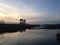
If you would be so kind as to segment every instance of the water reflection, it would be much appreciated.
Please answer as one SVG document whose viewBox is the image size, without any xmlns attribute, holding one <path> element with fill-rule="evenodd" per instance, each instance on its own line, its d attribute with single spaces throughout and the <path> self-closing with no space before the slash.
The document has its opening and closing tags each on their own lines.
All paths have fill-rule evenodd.
<svg viewBox="0 0 60 45">
<path fill-rule="evenodd" d="M 56 30 L 49 30 L 43 29 L 45 30 L 39 29 L 41 30 L 26 30 L 26 32 L 21 32 L 23 33 L 18 32 L 14 33 L 6 33 L 4 34 L 4 38 L 0 40 L 0 45 L 60 45 L 60 42 L 59 44 L 56 40 L 56 34 L 60 32 L 60 30 L 54 29 Z"/>
<path fill-rule="evenodd" d="M 60 33 L 57 33 L 56 36 L 57 41 L 60 42 Z"/>
</svg>

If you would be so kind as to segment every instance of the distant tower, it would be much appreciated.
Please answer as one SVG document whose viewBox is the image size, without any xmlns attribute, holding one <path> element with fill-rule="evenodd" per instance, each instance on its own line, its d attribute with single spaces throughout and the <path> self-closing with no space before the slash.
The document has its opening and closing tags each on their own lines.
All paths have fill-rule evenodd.
<svg viewBox="0 0 60 45">
<path fill-rule="evenodd" d="M 23 23 L 26 24 L 26 20 L 23 20 Z"/>
<path fill-rule="evenodd" d="M 23 19 L 20 19 L 20 24 L 24 23 L 23 22 Z"/>
<path fill-rule="evenodd" d="M 21 25 L 25 25 L 26 24 L 26 20 L 20 19 L 20 23 Z"/>
</svg>

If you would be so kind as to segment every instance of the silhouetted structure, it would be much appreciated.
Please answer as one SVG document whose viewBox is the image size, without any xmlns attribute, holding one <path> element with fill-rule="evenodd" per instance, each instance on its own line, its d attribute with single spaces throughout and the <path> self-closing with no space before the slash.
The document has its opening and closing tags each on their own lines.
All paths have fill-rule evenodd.
<svg viewBox="0 0 60 45">
<path fill-rule="evenodd" d="M 20 24 L 4 24 L 2 23 L 4 22 L 0 23 L 0 34 L 4 33 L 8 33 L 11 32 L 9 33 L 14 32 L 21 31 L 19 32 L 25 31 L 26 27 L 25 29 L 26 25 L 26 20 L 20 19 Z"/>
<path fill-rule="evenodd" d="M 25 31 L 25 29 L 32 29 L 34 27 L 38 27 L 38 25 L 34 25 L 26 24 L 26 20 L 22 19 L 20 19 L 20 24 L 6 24 L 0 23 L 0 34 L 4 33 L 8 33 L 11 32 L 9 33 L 14 32 L 20 31 L 21 32 Z"/>
<path fill-rule="evenodd" d="M 20 19 L 20 32 L 25 31 L 26 27 L 25 29 L 26 25 L 26 20 Z"/>
<path fill-rule="evenodd" d="M 26 25 L 26 20 L 20 19 L 20 25 Z"/>
<path fill-rule="evenodd" d="M 26 24 L 26 20 L 24 19 L 20 19 L 20 24 L 7 24 L 3 23 L 3 20 L 1 24 L 0 22 L 0 34 L 4 33 L 8 33 L 11 32 L 9 33 L 14 32 L 20 31 L 21 32 L 25 31 L 25 29 L 33 29 L 34 27 L 42 27 L 39 25 L 34 24 L 36 25 L 28 24 Z M 60 24 L 46 24 L 42 29 L 60 29 Z M 42 28 L 38 28 L 40 29 Z M 44 27 L 45 27 L 46 28 L 44 28 Z"/>
</svg>

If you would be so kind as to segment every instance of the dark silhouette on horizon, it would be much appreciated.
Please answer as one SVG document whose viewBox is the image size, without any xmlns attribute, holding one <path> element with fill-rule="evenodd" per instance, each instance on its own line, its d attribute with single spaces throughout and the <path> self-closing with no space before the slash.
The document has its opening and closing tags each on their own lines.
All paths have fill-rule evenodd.
<svg viewBox="0 0 60 45">
<path fill-rule="evenodd" d="M 8 33 L 20 31 L 20 32 L 25 31 L 26 26 L 25 28 L 26 24 L 26 20 L 20 19 L 20 24 L 8 24 L 0 23 L 0 34 L 4 33 Z"/>
<path fill-rule="evenodd" d="M 26 24 L 26 20 L 24 19 L 20 19 L 20 24 L 6 24 L 2 23 L 4 22 L 0 23 L 0 34 L 7 33 L 18 32 L 18 31 L 22 32 L 27 30 L 25 29 L 32 29 L 36 27 L 38 27 L 38 29 L 56 29 L 60 29 L 60 24 L 44 24 L 42 28 L 40 27 L 42 26 L 38 24 L 32 25 L 34 24 Z"/>
<path fill-rule="evenodd" d="M 0 23 L 0 34 L 7 33 L 17 32 L 19 31 L 22 32 L 27 30 L 25 29 L 32 29 L 34 27 L 38 27 L 38 25 L 34 25 L 26 24 L 26 20 L 22 19 L 20 19 L 20 24 L 8 24 Z"/>
</svg>

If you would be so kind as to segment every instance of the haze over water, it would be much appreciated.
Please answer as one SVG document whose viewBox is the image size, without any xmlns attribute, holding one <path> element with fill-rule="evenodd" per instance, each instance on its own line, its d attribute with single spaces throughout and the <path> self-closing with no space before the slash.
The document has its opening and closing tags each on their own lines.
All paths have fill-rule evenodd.
<svg viewBox="0 0 60 45">
<path fill-rule="evenodd" d="M 58 29 L 39 29 L 35 30 L 26 30 L 26 32 L 22 32 L 21 34 L 21 32 L 9 33 L 5 33 L 3 38 L 0 38 L 0 45 L 60 45 L 60 41 L 59 43 L 58 40 L 56 38 L 56 34 L 60 32 L 60 30 Z M 0 36 L 1 36 L 1 35 L 0 34 Z"/>
</svg>

